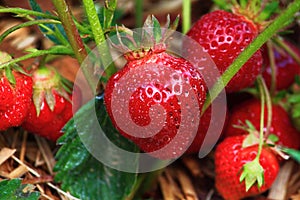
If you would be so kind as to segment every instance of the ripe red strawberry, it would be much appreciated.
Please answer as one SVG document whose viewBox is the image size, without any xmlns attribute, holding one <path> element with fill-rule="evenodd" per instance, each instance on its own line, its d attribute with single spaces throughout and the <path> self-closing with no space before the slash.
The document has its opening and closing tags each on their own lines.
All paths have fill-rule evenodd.
<svg viewBox="0 0 300 200">
<path fill-rule="evenodd" d="M 248 132 L 239 128 L 235 128 L 234 125 L 245 126 L 245 121 L 249 120 L 258 131 L 260 127 L 260 121 L 261 105 L 260 100 L 256 99 L 251 99 L 240 104 L 233 108 L 229 117 L 228 121 L 228 125 L 224 133 L 225 137 L 230 136 L 245 134 Z M 279 105 L 272 104 L 272 120 L 270 130 L 271 133 L 276 135 L 279 139 L 277 143 L 286 147 L 298 149 L 300 146 L 300 133 L 293 127 L 289 117 L 286 111 Z M 265 105 L 265 128 L 267 121 L 267 108 Z"/>
<path fill-rule="evenodd" d="M 273 45 L 272 44 L 272 49 L 275 61 L 276 77 L 276 89 L 279 90 L 286 89 L 295 81 L 295 77 L 296 75 L 300 75 L 300 64 L 295 61 L 290 54 L 283 49 L 277 46 Z M 271 84 L 271 72 L 270 59 L 269 57 L 267 48 L 265 47 L 263 52 L 264 62 L 264 70 L 262 74 L 265 80 L 268 87 L 270 88 Z M 299 48 L 295 46 L 291 43 L 284 39 L 283 43 L 292 49 L 294 53 L 300 57 L 300 52 Z"/>
<path fill-rule="evenodd" d="M 187 61 L 182 58 L 175 57 L 166 52 L 165 44 L 160 44 L 146 49 L 141 48 L 140 51 L 136 51 L 130 52 L 125 55 L 127 62 L 123 69 L 113 75 L 109 80 L 106 87 L 104 99 L 108 113 L 113 123 L 122 135 L 131 140 L 136 144 L 144 151 L 149 153 L 153 156 L 164 159 L 175 158 L 181 155 L 187 149 L 184 149 L 193 135 L 193 128 L 197 131 L 199 120 L 197 117 L 189 114 L 195 112 L 200 115 L 201 109 L 206 97 L 206 90 L 205 85 L 200 73 Z M 123 116 L 123 124 L 125 124 L 125 128 L 132 127 L 129 123 L 131 121 L 143 130 L 138 133 L 138 136 L 132 136 L 136 131 L 133 125 L 130 132 L 122 129 L 116 121 L 116 115 Z M 124 95 L 119 98 L 127 98 L 129 102 L 127 106 L 124 99 L 118 99 L 118 108 L 116 111 L 116 106 L 112 105 L 113 91 Z M 180 101 L 180 96 L 188 97 L 195 95 L 197 107 L 186 101 Z M 180 135 L 179 142 L 166 147 L 177 135 L 180 128 L 184 131 Z M 125 76 L 128 80 L 134 80 L 133 83 L 139 83 L 131 92 L 131 83 L 122 83 L 121 81 Z M 146 134 L 152 131 L 159 123 L 162 128 L 157 130 L 155 135 L 150 136 Z M 163 109 L 153 114 L 153 107 L 159 106 Z M 192 88 L 188 91 L 179 89 L 184 87 L 185 83 Z M 156 77 L 150 73 L 153 68 L 157 70 Z M 119 90 L 117 86 L 126 84 L 124 90 Z M 189 122 L 189 127 L 181 127 L 183 122 Z M 155 153 L 156 150 L 164 150 L 159 153 Z M 124 113 L 128 105 L 128 113 Z M 151 18 L 152 22 L 157 19 Z M 151 127 L 147 126 L 151 123 Z M 172 74 L 170 78 L 169 73 Z M 129 93 L 128 98 L 126 94 Z M 133 71 L 134 73 L 129 76 Z"/>
<path fill-rule="evenodd" d="M 258 33 L 257 27 L 250 21 L 244 17 L 221 10 L 218 10 L 202 16 L 193 26 L 189 31 L 187 35 L 199 43 L 212 58 L 220 72 L 222 74 L 246 47 L 251 43 Z M 225 88 L 227 92 L 235 92 L 252 85 L 257 75 L 261 72 L 262 64 L 262 56 L 260 51 L 257 51 L 242 67 Z M 193 49 L 189 49 L 187 53 L 194 50 Z"/>
<path fill-rule="evenodd" d="M 51 140 L 56 141 L 62 134 L 61 130 L 66 123 L 73 115 L 72 110 L 71 96 L 65 90 L 62 84 L 61 79 L 58 73 L 54 68 L 50 67 L 43 67 L 38 69 L 33 72 L 34 90 L 32 98 L 34 99 L 30 106 L 29 113 L 26 118 L 22 126 L 26 130 L 30 132 L 41 136 Z"/>
<path fill-rule="evenodd" d="M 253 184 L 247 192 L 246 190 L 245 181 L 240 182 L 240 177 L 243 171 L 244 164 L 248 163 L 254 160 L 257 154 L 258 149 L 258 145 L 254 145 L 247 147 L 243 148 L 242 144 L 246 136 L 242 135 L 243 136 L 235 136 L 227 138 L 218 145 L 215 152 L 215 171 L 216 175 L 215 180 L 215 184 L 218 191 L 224 199 L 229 200 L 238 200 L 247 197 L 256 195 L 262 193 L 270 188 L 277 176 L 279 169 L 279 165 L 276 157 L 268 147 L 263 147 L 261 154 L 259 158 L 259 162 L 263 169 L 264 180 L 262 185 L 259 189 L 257 183 Z"/>
<path fill-rule="evenodd" d="M 8 67 L 4 69 L 0 69 L 0 131 L 6 130 L 10 127 L 15 127 L 21 125 L 28 113 L 28 108 L 31 103 L 32 89 L 32 81 L 31 77 L 21 72 L 16 69 Z M 6 62 L 12 59 L 8 54 L 4 52 L 0 52 L 0 63 Z"/>
</svg>

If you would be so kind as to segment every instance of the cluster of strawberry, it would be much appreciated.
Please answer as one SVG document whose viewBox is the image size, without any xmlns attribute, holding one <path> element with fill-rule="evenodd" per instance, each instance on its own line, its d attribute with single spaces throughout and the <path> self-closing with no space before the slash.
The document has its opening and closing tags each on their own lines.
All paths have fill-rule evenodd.
<svg viewBox="0 0 300 200">
<path fill-rule="evenodd" d="M 61 130 L 64 125 L 72 116 L 72 108 L 71 95 L 67 93 L 58 73 L 53 67 L 44 67 L 38 68 L 28 73 L 23 70 L 19 65 L 10 65 L 0 70 L 0 131 L 4 131 L 11 127 L 17 127 L 21 126 L 26 130 L 30 132 L 44 137 L 51 140 L 55 141 L 62 135 Z M 13 58 L 5 52 L 0 52 L 0 62 L 4 63 L 8 62 Z"/>
<path fill-rule="evenodd" d="M 280 163 L 278 153 L 268 143 L 268 135 L 275 135 L 276 139 L 275 145 L 296 149 L 300 149 L 300 133 L 293 125 L 288 112 L 282 107 L 283 101 L 277 104 L 273 103 L 271 109 L 268 110 L 265 105 L 264 118 L 264 139 L 265 143 L 262 148 L 259 158 L 259 163 L 262 168 L 258 168 L 254 165 L 245 169 L 246 163 L 251 163 L 256 157 L 258 153 L 258 142 L 261 119 L 261 101 L 253 97 L 248 97 L 251 98 L 236 104 L 238 105 L 232 105 L 228 117 L 227 124 L 224 128 L 223 133 L 223 140 L 217 146 L 215 153 L 215 157 L 216 187 L 221 195 L 226 199 L 235 200 L 259 194 L 269 189 L 276 178 L 279 170 Z M 195 24 L 187 34 L 189 36 L 198 42 L 211 56 L 221 73 L 223 73 L 234 60 L 253 40 L 260 32 L 259 28 L 253 22 L 242 15 L 241 15 L 218 10 L 202 16 Z M 270 42 L 269 48 L 266 44 L 248 60 L 226 86 L 226 93 L 233 93 L 249 87 L 253 87 L 254 82 L 260 73 L 270 89 L 273 85 L 278 94 L 278 90 L 288 89 L 295 81 L 295 76 L 300 74 L 300 64 L 292 57 L 290 53 L 300 57 L 300 50 L 288 41 L 281 39 L 281 42 L 287 49 L 280 47 L 274 43 Z M 209 123 L 201 123 L 203 131 L 198 134 L 193 144 L 197 145 L 201 145 Z M 251 145 L 246 145 L 249 134 L 257 138 Z M 210 112 L 205 112 L 202 117 L 205 121 L 210 120 Z M 247 180 L 243 174 L 247 169 L 252 177 Z M 272 113 L 269 127 L 267 120 L 269 111 Z M 196 150 L 200 147 L 192 145 L 190 149 Z M 255 174 L 260 170 L 261 175 L 258 179 Z M 271 134 L 266 133 L 267 128 Z"/>
<path fill-rule="evenodd" d="M 122 135 L 128 138 L 138 145 L 140 149 L 158 158 L 165 159 L 175 158 L 183 154 L 187 138 L 190 137 L 189 128 L 185 127 L 180 139 L 169 147 L 166 147 L 177 135 L 183 121 L 182 104 L 189 106 L 189 102 L 180 102 L 171 82 L 166 84 L 160 80 L 150 79 L 146 73 L 141 73 L 140 77 L 130 77 L 141 84 L 131 95 L 128 105 L 123 105 L 121 100 L 114 103 L 120 104 L 119 110 L 113 110 L 113 98 L 114 90 L 121 94 L 129 93 L 131 85 L 128 85 L 128 90 L 124 91 L 120 89 L 120 80 L 145 65 L 162 65 L 165 71 L 172 70 L 177 72 L 176 76 L 181 77 L 188 84 L 192 86 L 192 90 L 181 92 L 187 95 L 195 93 L 200 114 L 206 97 L 207 87 L 201 74 L 186 60 L 168 53 L 162 44 L 165 39 L 162 34 L 162 38 L 155 39 L 153 47 L 132 51 L 128 49 L 126 58 L 127 62 L 123 69 L 113 75 L 109 80 L 106 87 L 104 99 L 108 113 L 113 123 Z M 286 110 L 278 104 L 273 104 L 271 109 L 265 106 L 264 129 L 270 132 L 264 134 L 264 144 L 260 142 L 261 104 L 260 100 L 251 97 L 251 99 L 233 108 L 228 114 L 227 124 L 223 131 L 223 140 L 218 145 L 215 152 L 216 186 L 219 192 L 224 198 L 233 200 L 255 195 L 263 192 L 270 188 L 276 177 L 279 170 L 279 158 L 270 146 L 279 145 L 296 149 L 300 149 L 300 133 L 294 128 Z M 188 32 L 187 36 L 197 41 L 212 58 L 221 74 L 223 74 L 233 62 L 258 35 L 263 28 L 244 15 L 225 11 L 217 10 L 201 17 Z M 226 86 L 226 91 L 229 95 L 240 91 L 244 89 L 253 87 L 258 76 L 262 75 L 269 87 L 274 87 L 274 78 L 275 76 L 275 90 L 280 90 L 288 87 L 294 83 L 295 75 L 300 74 L 300 66 L 286 49 L 280 47 L 274 44 L 266 45 L 256 52 L 242 67 L 234 76 Z M 163 113 L 166 118 L 162 128 L 157 134 L 151 137 L 144 137 L 142 132 L 140 137 L 135 136 L 129 131 L 122 128 L 115 119 L 116 115 L 127 116 L 122 120 L 129 126 L 128 120 L 132 120 L 138 126 L 145 127 L 145 132 L 152 130 L 148 127 L 152 122 L 162 118 Z M 211 120 L 211 108 L 208 108 L 199 121 L 195 121 L 192 117 L 187 120 L 199 124 L 196 137 L 186 153 L 197 153 L 203 142 Z M 300 56 L 300 51 L 292 44 L 284 40 L 283 44 Z M 164 108 L 164 112 L 151 113 L 153 105 L 159 105 Z M 158 24 L 157 20 L 153 17 L 144 24 Z M 269 135 L 273 135 L 278 141 L 273 140 L 272 145 L 268 145 Z M 272 113 L 270 123 L 267 123 L 270 110 Z M 129 113 L 122 112 L 129 106 Z M 157 154 L 152 153 L 160 149 L 164 149 Z M 184 50 L 194 51 L 187 46 Z"/>
</svg>

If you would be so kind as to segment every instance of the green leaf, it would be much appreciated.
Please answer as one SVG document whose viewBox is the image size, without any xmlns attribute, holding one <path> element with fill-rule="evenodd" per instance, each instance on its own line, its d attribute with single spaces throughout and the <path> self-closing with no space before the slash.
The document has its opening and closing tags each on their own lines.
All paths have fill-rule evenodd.
<svg viewBox="0 0 300 200">
<path fill-rule="evenodd" d="M 299 163 L 300 163 L 300 151 L 298 150 L 293 149 L 289 148 L 282 148 L 281 150 L 293 158 L 293 159 Z"/>
<path fill-rule="evenodd" d="M 254 134 L 250 133 L 243 141 L 242 146 L 244 148 L 252 146 L 259 143 L 259 138 Z"/>
<path fill-rule="evenodd" d="M 265 7 L 264 9 L 260 14 L 258 18 L 260 21 L 264 21 L 269 19 L 274 13 L 279 11 L 279 3 L 277 2 L 270 2 L 272 3 L 268 3 Z"/>
<path fill-rule="evenodd" d="M 160 25 L 159 21 L 153 16 L 152 15 L 153 28 L 153 32 L 156 43 L 159 43 L 162 38 L 161 26 Z"/>
<path fill-rule="evenodd" d="M 288 99 L 288 102 L 291 103 L 295 103 L 300 102 L 300 94 L 292 94 L 294 95 L 290 95 Z"/>
<path fill-rule="evenodd" d="M 300 76 L 298 75 L 296 75 L 295 78 L 295 83 L 298 85 L 300 85 Z"/>
<path fill-rule="evenodd" d="M 100 124 L 110 141 L 126 150 L 134 152 L 138 152 L 138 148 L 131 142 L 119 134 L 113 126 L 106 112 L 102 98 L 95 98 L 82 107 L 76 114 L 76 120 L 80 121 L 75 123 L 74 118 L 70 120 L 64 128 L 65 134 L 57 142 L 62 145 L 56 156 L 57 162 L 54 169 L 57 173 L 55 180 L 62 183 L 62 189 L 81 199 L 88 200 L 93 200 L 97 199 L 106 200 L 112 200 L 125 199 L 127 195 L 129 195 L 137 180 L 137 174 L 122 172 L 108 167 L 97 160 L 87 151 L 78 134 L 89 134 L 88 129 L 93 126 L 95 122 L 93 120 L 89 120 L 92 112 L 95 110 L 97 111 L 97 117 Z M 82 132 L 78 133 L 78 129 L 75 127 L 79 124 L 84 126 L 85 133 Z"/>
<path fill-rule="evenodd" d="M 279 140 L 278 136 L 274 134 L 270 134 L 267 139 L 272 142 L 275 143 L 279 141 Z"/>
<path fill-rule="evenodd" d="M 241 182 L 245 180 L 246 190 L 247 191 L 257 182 L 258 189 L 259 188 L 263 185 L 264 181 L 264 170 L 262 166 L 260 164 L 258 159 L 254 159 L 254 160 L 245 164 L 244 164 L 242 173 L 239 180 Z"/>
<path fill-rule="evenodd" d="M 39 192 L 37 192 L 33 191 L 34 187 L 33 185 L 27 184 L 22 185 L 21 183 L 21 179 L 13 179 L 11 180 L 5 180 L 0 182 L 0 200 L 38 200 L 40 195 Z"/>
<path fill-rule="evenodd" d="M 231 11 L 231 5 L 227 3 L 229 2 L 222 0 L 213 0 L 214 4 L 218 6 L 221 10 Z"/>
<path fill-rule="evenodd" d="M 10 84 L 15 85 L 16 84 L 16 80 L 10 68 L 11 67 L 6 67 L 5 70 L 5 74 L 7 78 L 10 83 Z"/>
<path fill-rule="evenodd" d="M 68 40 L 66 34 L 62 25 L 60 24 L 47 24 L 43 26 L 39 26 L 40 29 L 42 33 L 44 33 L 46 37 L 56 44 L 63 45 L 68 45 Z M 37 2 L 35 1 L 37 0 L 29 0 L 29 3 L 33 11 L 42 12 L 43 12 L 41 8 Z M 46 18 L 40 17 L 38 15 L 37 19 L 44 19 Z M 46 12 L 46 13 L 50 15 L 50 13 Z"/>
<path fill-rule="evenodd" d="M 292 118 L 296 118 L 300 117 L 300 103 L 298 103 L 292 106 Z"/>
</svg>

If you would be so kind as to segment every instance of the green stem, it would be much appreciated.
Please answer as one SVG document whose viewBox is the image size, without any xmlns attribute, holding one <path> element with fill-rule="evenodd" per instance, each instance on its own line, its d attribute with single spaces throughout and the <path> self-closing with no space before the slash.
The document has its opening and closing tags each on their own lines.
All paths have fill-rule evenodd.
<svg viewBox="0 0 300 200">
<path fill-rule="evenodd" d="M 8 62 L 4 63 L 0 65 L 0 69 L 13 64 L 20 62 L 24 60 L 26 60 L 30 58 L 33 58 L 49 54 L 66 55 L 73 55 L 74 52 L 68 48 L 63 46 L 55 46 L 51 48 L 46 50 L 37 50 L 31 53 L 25 55 L 21 57 L 15 58 L 11 60 Z"/>
<path fill-rule="evenodd" d="M 272 101 L 271 96 L 268 89 L 266 84 L 263 78 L 262 77 L 258 77 L 262 79 L 261 81 L 264 92 L 266 104 L 267 106 L 267 120 L 265 136 L 263 137 L 268 138 L 269 135 L 271 130 L 272 116 Z"/>
<path fill-rule="evenodd" d="M 276 82 L 277 70 L 275 60 L 275 58 L 273 50 L 272 44 L 269 40 L 266 44 L 267 44 L 267 48 L 270 65 L 271 71 L 271 88 L 270 86 L 271 95 L 273 96 L 275 95 L 277 80 Z"/>
<path fill-rule="evenodd" d="M 87 17 L 90 23 L 95 42 L 97 46 L 100 58 L 102 63 L 105 68 L 105 72 L 108 79 L 111 75 L 112 75 L 117 71 L 115 67 L 111 62 L 112 60 L 110 52 L 108 47 L 105 41 L 106 40 L 103 29 L 99 20 L 96 10 L 93 0 L 83 0 L 83 4 L 86 12 Z"/>
<path fill-rule="evenodd" d="M 276 37 L 275 38 L 274 36 L 273 41 L 287 52 L 300 66 L 300 58 L 298 54 L 294 52 L 294 50 L 288 45 L 283 41 L 283 39 L 278 36 Z"/>
<path fill-rule="evenodd" d="M 11 33 L 21 28 L 22 28 L 34 25 L 47 24 L 60 24 L 61 22 L 56 20 L 48 19 L 43 19 L 41 20 L 37 20 L 25 22 L 24 23 L 13 26 L 5 31 L 5 32 L 1 34 L 0 39 L 0 43 Z"/>
<path fill-rule="evenodd" d="M 290 20 L 294 15 L 294 14 L 300 10 L 300 0 L 296 0 L 288 6 L 287 9 L 282 12 L 266 29 L 253 40 L 253 41 L 234 61 L 222 75 L 220 79 L 216 82 L 212 89 L 210 90 L 211 100 L 212 101 L 216 98 L 232 78 L 241 68 L 258 49 L 265 43 L 279 30 L 283 28 L 286 24 L 286 22 Z M 204 111 L 209 107 L 210 103 L 209 101 L 206 101 L 203 108 Z"/>
<path fill-rule="evenodd" d="M 71 46 L 74 52 L 74 54 L 79 63 L 81 64 L 87 55 L 83 42 L 80 36 L 73 20 L 72 21 L 72 16 L 71 11 L 67 4 L 65 0 L 52 0 L 63 26 L 65 30 L 67 36 L 69 40 Z"/>
<path fill-rule="evenodd" d="M 18 15 L 16 16 L 22 17 L 26 16 L 31 15 L 38 17 L 41 17 L 49 19 L 58 20 L 59 18 L 55 16 L 48 14 L 40 12 L 29 10 L 21 8 L 7 8 L 0 6 L 0 13 L 13 13 Z"/>
<path fill-rule="evenodd" d="M 261 108 L 260 123 L 259 140 L 259 142 L 258 151 L 255 159 L 259 160 L 261 154 L 264 141 L 264 122 L 265 100 L 265 90 L 263 86 L 263 82 L 264 82 L 262 77 L 260 75 L 258 78 L 258 84 L 261 100 Z"/>
<path fill-rule="evenodd" d="M 136 27 L 142 27 L 143 23 L 143 0 L 135 0 L 135 23 Z"/>
<path fill-rule="evenodd" d="M 104 29 L 105 29 L 111 26 L 111 25 L 113 18 L 114 14 L 117 4 L 117 0 L 105 0 L 105 5 L 106 9 L 104 11 L 105 20 L 104 21 Z"/>
<path fill-rule="evenodd" d="M 187 33 L 191 26 L 191 0 L 182 0 L 183 2 L 183 8 L 182 12 L 183 18 L 182 17 L 183 22 L 182 23 L 182 30 L 183 34 Z"/>
<path fill-rule="evenodd" d="M 147 173 L 146 173 L 139 175 L 137 181 L 135 185 L 132 189 L 130 194 L 129 195 L 126 199 L 127 200 L 131 200 L 139 196 L 140 195 L 144 194 L 150 187 L 152 187 L 155 182 L 162 173 L 164 170 L 165 169 L 162 169 Z"/>
<path fill-rule="evenodd" d="M 67 37 L 74 52 L 74 54 L 76 58 L 80 65 L 82 64 L 84 60 L 87 56 L 87 52 L 84 45 L 74 21 L 73 20 L 71 11 L 67 4 L 65 0 L 52 0 L 58 14 L 66 33 Z M 93 69 L 94 68 L 84 66 L 80 68 L 82 71 L 92 92 L 96 91 L 96 86 L 95 86 L 93 77 L 90 77 L 94 74 Z"/>
<path fill-rule="evenodd" d="M 105 39 L 104 33 L 98 17 L 98 16 L 93 0 L 83 0 L 83 3 L 88 20 L 90 24 L 91 28 L 94 38 L 96 45 L 99 46 Z"/>
</svg>

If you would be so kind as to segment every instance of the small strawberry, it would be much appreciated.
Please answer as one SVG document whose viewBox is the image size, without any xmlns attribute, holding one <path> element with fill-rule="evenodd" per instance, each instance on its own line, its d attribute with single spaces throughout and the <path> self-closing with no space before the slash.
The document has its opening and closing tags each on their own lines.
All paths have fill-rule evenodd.
<svg viewBox="0 0 300 200">
<path fill-rule="evenodd" d="M 243 142 L 247 135 L 243 135 L 237 136 L 228 137 L 217 146 L 215 153 L 215 171 L 216 175 L 215 180 L 215 184 L 218 191 L 225 200 L 238 200 L 243 198 L 257 195 L 269 189 L 272 185 L 277 176 L 279 169 L 278 161 L 276 157 L 268 147 L 263 147 L 258 162 L 255 161 L 258 150 L 258 145 L 243 147 Z M 248 174 L 249 176 L 244 179 L 244 174 Z"/>
<path fill-rule="evenodd" d="M 273 53 L 274 59 L 275 69 L 276 85 L 276 89 L 279 90 L 286 89 L 295 81 L 295 77 L 296 75 L 300 75 L 300 64 L 295 61 L 289 53 L 282 48 L 273 44 L 272 43 L 272 48 L 271 52 Z M 272 72 L 270 64 L 270 57 L 268 51 L 269 50 L 265 47 L 263 52 L 264 62 L 264 70 L 262 74 L 265 80 L 268 87 L 270 88 L 271 86 L 271 76 Z M 291 43 L 286 40 L 281 41 L 295 53 L 300 59 L 300 49 Z"/>
<path fill-rule="evenodd" d="M 176 143 L 170 147 L 165 148 L 163 152 L 156 154 L 151 152 L 162 149 L 171 142 L 176 135 L 183 121 L 193 122 L 197 117 L 189 115 L 187 119 L 181 119 L 185 113 L 193 113 L 196 107 L 192 106 L 187 101 L 181 102 L 179 96 L 190 96 L 195 95 L 198 108 L 196 112 L 200 114 L 206 95 L 206 90 L 205 85 L 200 73 L 186 60 L 182 58 L 176 57 L 166 52 L 165 44 L 161 42 L 164 38 L 163 34 L 161 39 L 156 40 L 157 44 L 153 44 L 151 48 L 141 48 L 137 50 L 129 52 L 125 55 L 127 62 L 123 69 L 113 75 L 109 80 L 106 87 L 104 99 L 107 111 L 113 123 L 122 135 L 136 143 L 142 150 L 149 153 L 153 156 L 164 159 L 175 158 L 182 154 L 186 150 L 183 149 L 188 142 L 191 132 L 192 127 L 185 127 L 180 137 L 180 143 Z M 116 115 L 121 116 L 125 116 L 123 120 L 127 128 L 129 127 L 129 121 L 133 121 L 138 127 L 142 127 L 144 130 L 140 132 L 140 137 L 132 135 L 132 132 L 124 131 L 115 120 Z M 121 98 L 127 98 L 125 93 L 130 92 L 129 101 L 127 106 L 125 100 L 120 99 L 118 104 L 125 104 L 124 107 L 119 106 L 118 110 L 113 110 L 112 105 L 113 92 L 124 94 Z M 120 83 L 121 79 L 129 75 L 132 71 L 136 72 L 128 78 L 140 84 L 131 93 L 129 83 Z M 155 125 L 155 123 L 162 125 L 162 128 L 154 135 L 149 137 L 142 136 L 151 131 L 153 127 L 148 128 L 149 124 Z M 155 67 L 162 72 L 157 72 L 158 78 L 151 78 L 150 69 Z M 148 18 L 145 24 L 156 24 L 159 22 L 154 18 Z M 116 88 L 120 85 L 128 84 L 127 92 Z M 192 87 L 189 91 L 182 91 L 184 83 Z M 157 106 L 164 109 L 153 114 L 152 108 Z M 126 110 L 125 106 L 129 107 L 129 116 L 124 115 L 121 110 Z M 191 109 L 191 112 L 187 112 L 182 109 L 182 105 L 187 109 Z M 194 124 L 198 128 L 199 119 Z M 169 77 L 168 72 L 172 72 L 172 78 Z M 164 33 L 168 34 L 169 30 Z M 133 127 L 132 131 L 135 131 Z"/>
<path fill-rule="evenodd" d="M 222 74 L 238 56 L 253 40 L 257 36 L 259 31 L 256 25 L 243 16 L 220 10 L 218 10 L 202 16 L 193 26 L 189 31 L 187 35 L 199 43 L 212 58 L 220 72 Z M 257 51 L 242 67 L 226 86 L 226 92 L 235 92 L 252 85 L 254 82 L 257 76 L 261 71 L 262 65 L 262 56 L 260 51 Z M 187 53 L 194 50 L 187 47 Z"/>
<path fill-rule="evenodd" d="M 71 100 L 72 96 L 66 92 L 65 87 L 62 82 L 61 78 L 57 71 L 52 67 L 43 67 L 36 69 L 33 73 L 34 91 L 32 96 L 33 100 L 30 106 L 29 113 L 26 118 L 22 126 L 26 130 L 30 132 L 41 136 L 51 140 L 56 141 L 62 134 L 61 130 L 66 123 L 73 115 L 72 110 L 72 105 Z"/>
<path fill-rule="evenodd" d="M 21 125 L 27 115 L 29 106 L 31 104 L 32 88 L 32 81 L 31 77 L 25 74 L 23 70 L 17 66 L 11 66 L 13 67 L 8 66 L 0 70 L 0 131 L 4 131 L 10 127 L 15 127 Z M 5 52 L 0 52 L 0 63 L 6 63 L 13 58 Z"/>
<path fill-rule="evenodd" d="M 225 137 L 238 135 L 247 134 L 247 131 L 234 126 L 236 125 L 241 126 L 245 125 L 246 120 L 250 121 L 257 130 L 259 130 L 260 124 L 260 120 L 261 104 L 259 100 L 255 99 L 251 99 L 240 104 L 233 108 L 229 117 L 228 121 L 228 125 L 224 133 Z M 271 123 L 270 132 L 271 133 L 277 136 L 279 140 L 278 140 L 277 144 L 278 144 L 291 148 L 299 149 L 300 145 L 300 134 L 292 125 L 291 121 L 287 112 L 279 105 L 272 104 L 272 119 Z M 267 108 L 265 105 L 265 112 L 264 123 L 266 129 L 267 119 Z"/>
</svg>

